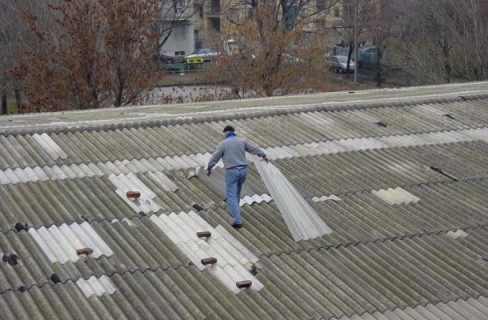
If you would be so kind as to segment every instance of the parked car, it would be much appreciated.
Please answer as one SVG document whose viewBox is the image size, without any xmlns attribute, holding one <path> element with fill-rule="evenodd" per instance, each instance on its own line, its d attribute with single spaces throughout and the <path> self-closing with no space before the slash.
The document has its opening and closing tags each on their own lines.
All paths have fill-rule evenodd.
<svg viewBox="0 0 488 320">
<path fill-rule="evenodd" d="M 371 63 L 376 62 L 377 58 L 377 47 L 373 46 L 364 46 L 359 48 L 358 53 L 358 61 L 361 62 L 367 62 Z M 361 65 L 360 63 L 359 66 Z"/>
<path fill-rule="evenodd" d="M 215 50 L 208 48 L 201 48 L 203 49 L 198 49 L 196 50 L 191 54 L 185 57 L 185 63 L 189 64 L 196 63 L 201 63 L 205 61 L 210 61 L 214 59 L 218 54 Z"/>
<path fill-rule="evenodd" d="M 349 68 L 347 68 L 347 61 L 348 57 L 346 56 L 330 56 L 328 59 L 330 67 L 330 69 L 335 71 L 339 73 L 354 72 L 355 64 L 354 60 L 350 60 Z"/>
<path fill-rule="evenodd" d="M 180 71 L 184 66 L 184 56 L 173 56 L 165 54 L 159 54 L 159 56 L 157 56 L 157 67 L 159 70 L 166 71 L 172 73 L 180 72 Z"/>
<path fill-rule="evenodd" d="M 159 58 L 162 63 L 168 64 L 179 63 L 183 63 L 184 61 L 184 56 L 173 56 L 164 54 L 160 54 Z"/>
</svg>

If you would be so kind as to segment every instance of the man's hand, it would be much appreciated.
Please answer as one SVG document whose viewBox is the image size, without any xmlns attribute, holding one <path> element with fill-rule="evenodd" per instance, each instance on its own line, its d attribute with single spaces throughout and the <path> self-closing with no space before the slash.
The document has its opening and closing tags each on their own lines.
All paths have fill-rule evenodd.
<svg viewBox="0 0 488 320">
<path fill-rule="evenodd" d="M 207 176 L 210 176 L 211 174 L 211 170 L 207 170 Z"/>
</svg>

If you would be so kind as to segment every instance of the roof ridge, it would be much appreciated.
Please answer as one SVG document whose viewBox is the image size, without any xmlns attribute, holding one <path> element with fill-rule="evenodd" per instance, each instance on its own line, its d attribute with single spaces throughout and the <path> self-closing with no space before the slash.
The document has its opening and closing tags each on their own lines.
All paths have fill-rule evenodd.
<svg viewBox="0 0 488 320">
<path fill-rule="evenodd" d="M 343 102 L 337 101 L 335 105 L 325 105 L 322 103 L 312 103 L 308 105 L 278 106 L 270 106 L 271 110 L 264 106 L 260 111 L 257 107 L 221 111 L 217 114 L 200 113 L 181 115 L 174 115 L 170 118 L 155 120 L 142 120 L 113 123 L 93 124 L 82 125 L 73 123 L 73 126 L 67 127 L 67 125 L 48 128 L 10 129 L 0 130 L 0 135 L 21 135 L 37 133 L 47 133 L 62 132 L 66 133 L 109 130 L 148 127 L 171 126 L 195 123 L 202 123 L 216 121 L 237 120 L 297 113 L 322 111 L 325 112 L 337 112 L 389 107 L 406 107 L 425 104 L 470 101 L 488 99 L 488 94 L 474 94 L 466 97 L 461 95 L 450 97 L 415 97 L 408 101 L 377 101 L 373 100 L 361 101 Z"/>
</svg>

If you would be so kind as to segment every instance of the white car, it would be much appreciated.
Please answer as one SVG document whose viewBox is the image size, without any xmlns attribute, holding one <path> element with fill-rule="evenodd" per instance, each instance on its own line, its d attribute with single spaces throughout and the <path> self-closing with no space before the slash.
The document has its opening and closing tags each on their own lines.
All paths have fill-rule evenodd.
<svg viewBox="0 0 488 320">
<path fill-rule="evenodd" d="M 347 68 L 347 56 L 330 56 L 328 60 L 329 60 L 330 68 L 332 70 L 339 73 L 354 72 L 355 64 L 354 60 L 350 60 L 349 68 Z"/>
<path fill-rule="evenodd" d="M 217 52 L 212 49 L 208 48 L 201 48 L 203 49 L 198 49 L 196 50 L 191 54 L 185 57 L 185 61 L 187 64 L 196 63 L 201 63 L 205 61 L 210 61 L 214 59 L 218 54 Z"/>
</svg>

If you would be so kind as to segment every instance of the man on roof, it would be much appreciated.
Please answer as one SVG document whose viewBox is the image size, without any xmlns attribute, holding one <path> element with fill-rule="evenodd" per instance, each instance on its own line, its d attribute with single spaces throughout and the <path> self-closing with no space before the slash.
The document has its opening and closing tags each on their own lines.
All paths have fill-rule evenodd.
<svg viewBox="0 0 488 320">
<path fill-rule="evenodd" d="M 247 166 L 246 151 L 254 155 L 260 156 L 263 160 L 268 161 L 266 155 L 262 150 L 248 142 L 247 140 L 237 136 L 233 127 L 228 124 L 223 130 L 224 137 L 213 154 L 207 166 L 207 175 L 210 175 L 212 169 L 222 157 L 223 164 L 226 171 L 226 190 L 227 204 L 229 208 L 231 216 L 231 225 L 235 228 L 242 228 L 242 221 L 239 208 L 240 196 L 241 190 L 247 176 Z"/>
</svg>

